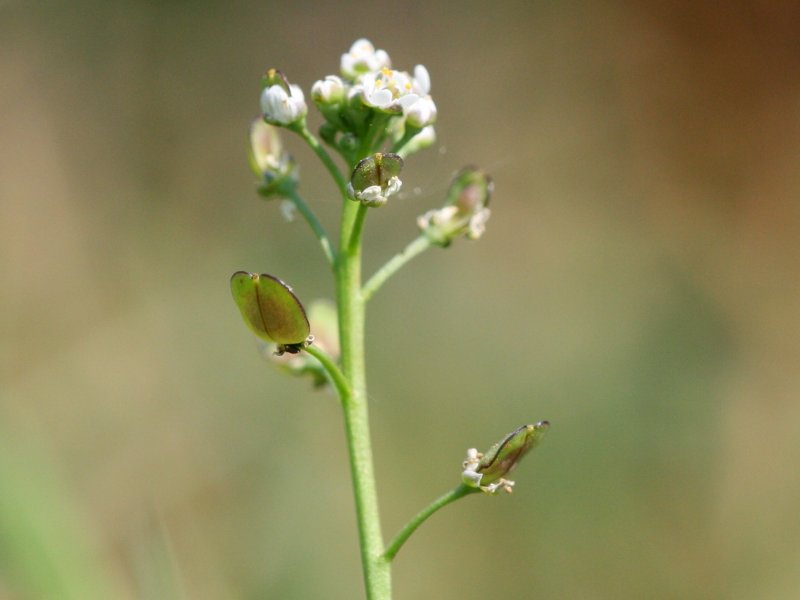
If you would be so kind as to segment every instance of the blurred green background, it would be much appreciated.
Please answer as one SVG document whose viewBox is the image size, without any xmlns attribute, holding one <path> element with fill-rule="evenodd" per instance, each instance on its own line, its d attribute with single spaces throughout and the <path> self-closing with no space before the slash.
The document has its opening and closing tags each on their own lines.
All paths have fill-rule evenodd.
<svg viewBox="0 0 800 600">
<path fill-rule="evenodd" d="M 458 479 L 465 448 L 488 445 L 519 424 L 546 418 L 554 423 L 547 439 L 519 468 L 513 497 L 469 497 L 435 516 L 402 549 L 393 572 L 397 598 L 795 599 L 800 597 L 800 402 L 800 56 L 798 3 L 590 2 L 384 2 L 359 3 L 33 2 L 0 1 L 0 596 L 3 600 L 349 598 L 363 596 L 341 418 L 334 398 L 265 364 L 229 296 L 228 277 L 236 269 L 271 272 L 289 281 L 304 301 L 331 295 L 332 284 L 320 251 L 302 222 L 284 223 L 275 204 L 259 200 L 246 160 L 247 127 L 258 110 L 259 75 L 274 65 L 304 87 L 338 69 L 339 55 L 362 35 L 389 52 L 397 69 L 427 65 L 439 111 L 437 147 L 409 159 L 403 175 L 406 196 L 369 215 L 366 272 L 371 272 L 415 235 L 415 216 L 440 203 L 451 175 L 464 164 L 480 164 L 495 176 L 493 215 L 483 240 L 430 251 L 392 279 L 371 303 L 368 318 L 368 360 L 375 455 L 385 536 Z M 307 148 L 287 140 L 302 166 L 302 191 L 330 228 L 339 211 L 332 184 Z"/>
</svg>

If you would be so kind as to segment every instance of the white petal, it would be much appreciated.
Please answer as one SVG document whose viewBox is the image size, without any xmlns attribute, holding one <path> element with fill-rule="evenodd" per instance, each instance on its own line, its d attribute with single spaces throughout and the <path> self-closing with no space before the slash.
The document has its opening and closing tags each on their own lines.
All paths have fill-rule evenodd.
<svg viewBox="0 0 800 600">
<path fill-rule="evenodd" d="M 290 94 L 293 100 L 300 102 L 304 102 L 304 94 L 301 87 L 295 84 L 290 84 Z"/>
<path fill-rule="evenodd" d="M 381 89 L 375 91 L 367 97 L 367 104 L 380 108 L 386 108 L 390 106 L 393 100 L 391 92 L 386 89 Z"/>
<path fill-rule="evenodd" d="M 408 94 L 401 97 L 398 100 L 405 113 L 409 109 L 416 103 L 420 100 L 419 96 L 415 94 Z"/>
<path fill-rule="evenodd" d="M 360 58 L 371 55 L 375 53 L 374 45 L 366 38 L 360 38 L 353 43 L 349 51 L 350 55 Z"/>
<path fill-rule="evenodd" d="M 437 114 L 437 110 L 430 96 L 420 99 L 412 104 L 405 112 L 409 123 L 414 126 L 422 128 L 431 124 L 435 121 Z"/>
<path fill-rule="evenodd" d="M 264 89 L 261 98 L 261 104 L 262 112 L 268 120 L 284 123 L 285 112 L 285 108 L 288 98 L 286 91 L 280 85 L 274 85 Z"/>
<path fill-rule="evenodd" d="M 380 186 L 374 185 L 366 188 L 362 191 L 356 193 L 356 197 L 361 201 L 372 206 L 379 206 L 385 203 L 387 199 Z"/>
<path fill-rule="evenodd" d="M 420 93 L 423 95 L 429 94 L 431 85 L 429 73 L 424 65 L 416 65 L 414 69 L 414 78 L 420 89 Z"/>
<path fill-rule="evenodd" d="M 402 185 L 402 181 L 396 176 L 394 176 L 388 181 L 387 186 L 385 192 L 386 197 L 396 194 L 400 190 Z"/>
<path fill-rule="evenodd" d="M 375 53 L 376 70 L 387 67 L 391 67 L 391 60 L 387 52 L 383 50 L 377 50 Z"/>
<path fill-rule="evenodd" d="M 390 65 L 390 59 L 387 53 L 383 50 L 376 50 L 372 43 L 364 38 L 355 41 L 348 52 L 342 55 L 340 65 L 341 72 L 346 78 L 354 79 L 360 74 L 368 72 L 375 72 Z"/>
</svg>

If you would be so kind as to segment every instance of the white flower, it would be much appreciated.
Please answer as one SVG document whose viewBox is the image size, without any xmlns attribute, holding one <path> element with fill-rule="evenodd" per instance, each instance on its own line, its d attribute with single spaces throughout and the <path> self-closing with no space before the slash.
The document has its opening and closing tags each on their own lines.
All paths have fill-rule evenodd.
<svg viewBox="0 0 800 600">
<path fill-rule="evenodd" d="M 407 73 L 386 68 L 378 72 L 365 74 L 354 88 L 358 88 L 364 104 L 389 112 L 400 112 L 411 106 L 419 99 L 419 95 L 413 92 L 414 88 L 414 81 Z"/>
<path fill-rule="evenodd" d="M 312 97 L 315 102 L 323 104 L 338 104 L 344 99 L 345 93 L 345 85 L 340 77 L 333 75 L 328 75 L 324 80 L 320 80 L 314 83 L 311 90 Z"/>
<path fill-rule="evenodd" d="M 422 230 L 428 230 L 435 228 L 446 231 L 445 235 L 463 233 L 469 240 L 478 240 L 486 230 L 486 226 L 491 214 L 489 207 L 483 207 L 471 215 L 462 215 L 457 206 L 451 205 L 438 209 L 431 210 L 417 218 L 418 227 Z"/>
<path fill-rule="evenodd" d="M 341 60 L 340 67 L 342 75 L 346 78 L 354 80 L 360 75 L 371 72 L 375 72 L 381 69 L 390 67 L 391 63 L 389 55 L 383 50 L 377 50 L 369 40 L 362 38 L 353 43 L 348 53 L 342 55 Z"/>
<path fill-rule="evenodd" d="M 483 477 L 483 473 L 478 473 L 477 469 L 483 456 L 476 448 L 471 448 L 467 450 L 467 457 L 463 463 L 462 482 L 471 487 L 478 488 Z"/>
<path fill-rule="evenodd" d="M 419 97 L 414 102 L 403 109 L 408 123 L 417 128 L 423 128 L 430 125 L 435 122 L 437 114 L 437 110 L 432 98 L 429 96 Z"/>
<path fill-rule="evenodd" d="M 362 78 L 361 83 L 353 87 L 359 91 L 363 101 L 366 105 L 386 110 L 391 108 L 394 98 L 391 90 L 385 87 L 383 81 L 375 74 L 367 74 Z"/>
<path fill-rule="evenodd" d="M 288 94 L 282 85 L 272 85 L 265 88 L 261 96 L 261 108 L 266 120 L 270 122 L 286 125 L 296 122 L 307 115 L 307 106 L 304 99 L 304 95 L 300 87 L 294 84 L 290 84 Z"/>
</svg>

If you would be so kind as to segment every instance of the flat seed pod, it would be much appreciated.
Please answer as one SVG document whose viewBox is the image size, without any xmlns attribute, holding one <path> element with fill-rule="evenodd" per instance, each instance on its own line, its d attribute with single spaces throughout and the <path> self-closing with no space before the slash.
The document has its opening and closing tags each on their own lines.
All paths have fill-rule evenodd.
<svg viewBox="0 0 800 600">
<path fill-rule="evenodd" d="M 550 425 L 548 421 L 541 421 L 537 423 L 522 426 L 510 433 L 502 440 L 490 448 L 485 454 L 477 467 L 477 471 L 484 474 L 482 483 L 490 483 L 507 474 L 516 467 L 525 454 L 539 444 Z"/>
<path fill-rule="evenodd" d="M 231 279 L 231 288 L 234 299 L 247 325 L 258 337 L 278 344 L 278 352 L 297 352 L 309 337 L 310 327 L 304 308 L 289 286 L 273 275 L 249 273 L 241 271 L 234 274 Z"/>
<path fill-rule="evenodd" d="M 388 153 L 377 153 L 373 155 L 363 159 L 357 164 L 352 174 L 351 181 L 353 188 L 357 191 L 362 191 L 371 186 L 377 186 L 384 188 L 392 177 L 398 177 L 403 167 L 403 159 L 398 154 Z"/>
</svg>

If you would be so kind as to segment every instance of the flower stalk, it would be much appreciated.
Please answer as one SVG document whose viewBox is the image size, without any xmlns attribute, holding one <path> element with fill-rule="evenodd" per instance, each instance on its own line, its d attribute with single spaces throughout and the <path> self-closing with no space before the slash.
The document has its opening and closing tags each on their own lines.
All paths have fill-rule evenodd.
<svg viewBox="0 0 800 600">
<path fill-rule="evenodd" d="M 342 409 L 367 600 L 391 600 L 391 562 L 405 542 L 431 515 L 456 500 L 481 491 L 491 495 L 500 490 L 510 492 L 514 483 L 505 477 L 537 442 L 547 422 L 520 427 L 483 454 L 471 447 L 463 464 L 461 483 L 415 515 L 387 546 L 383 542 L 370 434 L 365 354 L 365 317 L 367 301 L 403 266 L 432 246 L 447 247 L 459 236 L 477 240 L 485 230 L 492 186 L 490 177 L 478 168 L 463 169 L 454 180 L 442 207 L 425 213 L 417 220 L 421 233 L 363 283 L 362 278 L 362 237 L 369 211 L 394 203 L 403 182 L 399 178 L 406 158 L 434 143 L 437 108 L 430 94 L 430 75 L 425 67 L 417 64 L 412 73 L 393 69 L 389 55 L 365 40 L 357 40 L 341 58 L 339 75 L 329 75 L 312 85 L 310 97 L 324 119 L 318 138 L 309 131 L 306 117 L 308 108 L 303 91 L 279 70 L 269 69 L 262 80 L 261 115 L 251 129 L 250 163 L 259 181 L 258 191 L 264 198 L 285 197 L 283 206 L 299 210 L 317 239 L 334 274 L 338 343 L 331 308 L 319 322 L 317 339 L 311 329 L 319 302 L 307 313 L 290 285 L 272 275 L 238 271 L 231 279 L 232 294 L 249 329 L 260 338 L 275 345 L 272 357 L 285 371 L 298 376 L 311 375 L 316 388 L 330 384 L 338 393 Z M 305 141 L 333 178 L 341 200 L 338 249 L 298 190 L 298 171 L 293 160 L 283 149 L 279 128 L 292 131 Z M 344 159 L 349 177 L 344 175 L 326 147 Z"/>
<path fill-rule="evenodd" d="M 320 223 L 315 214 L 304 200 L 298 193 L 295 187 L 293 185 L 284 191 L 284 194 L 297 209 L 304 218 L 318 240 L 326 259 L 331 267 L 334 268 L 336 263 L 337 254 L 323 225 Z"/>
<path fill-rule="evenodd" d="M 436 512 L 451 503 L 470 494 L 478 492 L 478 490 L 462 483 L 450 491 L 438 498 L 414 516 L 401 530 L 388 545 L 383 557 L 388 561 L 392 561 L 400 549 L 417 528 Z"/>
<path fill-rule="evenodd" d="M 347 201 L 344 208 L 340 244 L 342 248 L 336 267 L 336 282 L 342 369 L 344 376 L 349 383 L 349 394 L 342 398 L 342 402 L 352 483 L 355 500 L 363 574 L 368 600 L 389 600 L 391 596 L 390 570 L 389 565 L 383 558 L 383 541 L 380 523 L 376 483 L 374 471 L 368 413 L 364 345 L 365 307 L 361 293 L 361 227 L 354 227 L 353 223 L 363 222 L 363 214 L 366 207 Z M 357 215 L 351 215 L 355 210 L 362 214 L 361 220 Z"/>
<path fill-rule="evenodd" d="M 431 247 L 431 242 L 429 238 L 423 234 L 421 234 L 406 246 L 404 250 L 394 256 L 377 271 L 365 284 L 362 293 L 364 302 L 368 301 L 380 288 L 387 280 L 415 257 Z"/>
</svg>

